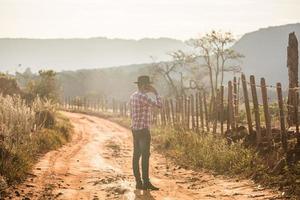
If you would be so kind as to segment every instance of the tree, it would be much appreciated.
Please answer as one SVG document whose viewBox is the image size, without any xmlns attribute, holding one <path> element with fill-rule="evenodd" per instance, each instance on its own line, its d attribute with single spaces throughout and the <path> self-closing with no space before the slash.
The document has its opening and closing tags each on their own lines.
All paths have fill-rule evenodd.
<svg viewBox="0 0 300 200">
<path fill-rule="evenodd" d="M 189 55 L 186 55 L 183 51 L 179 50 L 177 51 L 172 52 L 168 55 L 170 55 L 172 59 L 170 62 L 158 62 L 160 63 L 153 62 L 152 67 L 153 65 L 153 70 L 152 77 L 156 78 L 159 76 L 163 78 L 167 83 L 171 91 L 171 95 L 177 96 L 182 94 L 184 93 L 184 89 L 182 81 L 182 76 L 180 81 L 178 81 L 180 74 L 182 75 L 182 72 L 180 72 L 179 67 L 184 68 L 186 64 L 188 64 L 194 62 L 193 57 Z M 180 85 L 177 84 L 180 82 Z"/>
<path fill-rule="evenodd" d="M 232 33 L 228 32 L 222 33 L 224 32 L 217 32 L 213 30 L 205 35 L 205 36 L 187 41 L 187 44 L 193 48 L 194 50 L 193 54 L 194 60 L 200 64 L 200 67 L 205 67 L 208 71 L 212 98 L 214 98 L 219 85 L 223 85 L 224 79 L 224 72 L 237 72 L 241 70 L 240 64 L 240 60 L 243 56 L 229 47 L 233 44 L 235 40 Z"/>
<path fill-rule="evenodd" d="M 28 88 L 29 92 L 35 96 L 40 96 L 38 97 L 50 99 L 57 101 L 59 96 L 59 90 L 56 78 L 56 72 L 55 72 L 52 70 L 40 70 L 39 72 L 39 76 L 34 80 L 33 80 L 28 84 Z"/>
</svg>

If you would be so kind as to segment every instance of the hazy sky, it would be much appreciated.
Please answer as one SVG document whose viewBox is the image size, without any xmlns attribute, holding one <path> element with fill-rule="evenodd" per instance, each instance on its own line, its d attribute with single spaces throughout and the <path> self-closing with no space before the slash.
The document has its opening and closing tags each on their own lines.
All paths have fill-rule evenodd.
<svg viewBox="0 0 300 200">
<path fill-rule="evenodd" d="M 130 38 L 139 39 L 145 37 L 171 37 L 179 39 L 186 39 L 211 30 L 212 29 L 221 29 L 227 31 L 232 31 L 237 37 L 247 32 L 257 30 L 258 28 L 283 24 L 300 22 L 300 0 L 105 0 L 0 0 L 0 37 L 19 37 L 42 38 L 52 38 L 89 37 L 102 36 L 112 38 Z"/>
</svg>

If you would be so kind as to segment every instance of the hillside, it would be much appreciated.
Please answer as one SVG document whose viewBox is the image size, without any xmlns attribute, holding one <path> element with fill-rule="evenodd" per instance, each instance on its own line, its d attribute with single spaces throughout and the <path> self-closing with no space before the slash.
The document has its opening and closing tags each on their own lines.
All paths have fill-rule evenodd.
<svg viewBox="0 0 300 200">
<path fill-rule="evenodd" d="M 167 52 L 173 51 L 184 48 L 184 43 L 178 40 L 166 38 L 133 40 L 100 38 L 78 39 L 5 39 L 7 38 L 0 39 L 0 70 L 14 72 L 17 70 L 23 70 L 29 66 L 34 71 L 44 68 L 53 69 L 57 71 L 66 70 L 71 70 L 108 67 L 114 66 L 135 64 L 151 62 L 152 61 L 151 56 L 158 60 L 168 60 Z M 17 68 L 19 64 L 23 65 L 21 69 Z"/>
<path fill-rule="evenodd" d="M 65 96 L 86 95 L 90 93 L 112 96 L 122 99 L 126 99 L 135 86 L 131 83 L 140 74 L 149 72 L 149 64 L 142 64 L 151 62 L 150 55 L 152 55 L 159 60 L 164 60 L 168 59 L 166 52 L 177 49 L 184 48 L 184 42 L 167 38 L 161 39 L 126 40 L 116 39 L 94 38 L 92 39 L 63 39 L 43 40 L 21 39 L 0 39 L 0 64 L 2 72 L 10 68 L 7 66 L 16 66 L 21 63 L 25 66 L 30 66 L 34 71 L 42 67 L 48 67 L 60 71 L 60 82 Z M 286 50 L 288 39 L 288 33 L 295 31 L 300 40 L 300 24 L 291 24 L 288 25 L 266 28 L 246 34 L 236 42 L 233 48 L 246 56 L 243 60 L 243 70 L 247 75 L 254 74 L 257 78 L 257 82 L 260 77 L 265 77 L 268 84 L 275 84 L 278 80 L 284 84 L 287 83 Z M 102 69 L 100 67 L 107 67 L 112 65 L 121 66 Z M 80 68 L 83 70 L 73 71 Z"/>
<path fill-rule="evenodd" d="M 268 82 L 273 84 L 279 81 L 283 83 L 287 83 L 287 70 L 286 57 L 288 41 L 288 34 L 291 32 L 295 32 L 298 38 L 298 41 L 300 41 L 300 23 L 295 24 L 291 24 L 280 26 L 265 28 L 261 29 L 257 31 L 245 34 L 241 39 L 237 41 L 233 48 L 244 55 L 246 56 L 243 60 L 243 69 L 245 73 L 249 75 L 252 74 L 256 75 L 256 77 L 265 77 Z"/>
</svg>

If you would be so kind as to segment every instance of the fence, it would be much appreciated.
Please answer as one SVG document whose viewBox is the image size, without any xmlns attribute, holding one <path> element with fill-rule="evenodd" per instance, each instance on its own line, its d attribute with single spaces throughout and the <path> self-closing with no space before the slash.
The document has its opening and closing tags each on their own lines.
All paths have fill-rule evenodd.
<svg viewBox="0 0 300 200">
<path fill-rule="evenodd" d="M 292 130 L 288 129 L 287 124 L 287 108 L 294 109 L 292 113 L 294 118 L 298 119 L 298 101 L 294 101 L 294 105 L 288 105 L 283 98 L 282 87 L 280 83 L 275 86 L 267 85 L 264 78 L 260 78 L 260 85 L 256 84 L 255 76 L 251 75 L 248 82 L 245 75 L 243 73 L 240 78 L 234 77 L 233 81 L 229 81 L 227 87 L 222 86 L 218 89 L 215 97 L 211 97 L 204 91 L 196 91 L 188 95 L 184 95 L 173 98 L 167 98 L 163 99 L 163 106 L 159 109 L 155 108 L 152 110 L 151 117 L 153 124 L 160 126 L 171 126 L 186 130 L 192 130 L 199 134 L 209 133 L 223 136 L 232 141 L 243 139 L 247 145 L 253 145 L 260 149 L 270 150 L 281 148 L 290 160 L 299 155 L 299 149 L 300 139 L 298 122 L 293 125 Z M 78 98 L 66 98 L 63 105 L 65 109 L 98 111 L 115 113 L 124 117 L 129 116 L 129 109 L 127 103 L 118 101 L 113 99 L 110 103 L 105 99 L 90 99 L 76 97 Z M 276 90 L 277 96 L 277 100 L 276 104 L 272 104 L 272 109 L 277 112 L 270 113 L 270 102 L 268 98 L 268 89 Z M 291 90 L 298 96 L 298 88 L 288 88 Z M 259 101 L 258 94 L 260 94 L 261 100 Z"/>
</svg>

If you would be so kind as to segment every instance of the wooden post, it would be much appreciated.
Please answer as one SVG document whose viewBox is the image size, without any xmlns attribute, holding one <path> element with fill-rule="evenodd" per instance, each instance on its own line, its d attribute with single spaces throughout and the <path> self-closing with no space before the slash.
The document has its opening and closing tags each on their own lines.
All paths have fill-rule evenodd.
<svg viewBox="0 0 300 200">
<path fill-rule="evenodd" d="M 180 98 L 180 119 L 181 117 L 180 122 L 182 123 L 180 123 L 183 128 L 184 124 L 184 98 L 182 95 Z"/>
<path fill-rule="evenodd" d="M 204 123 L 204 119 L 203 104 L 203 99 L 201 94 L 199 91 L 199 110 L 200 114 L 201 126 L 203 132 L 204 130 L 204 125 L 205 127 Z"/>
<path fill-rule="evenodd" d="M 251 92 L 252 94 L 253 107 L 255 119 L 256 135 L 256 142 L 257 146 L 260 145 L 261 141 L 261 129 L 260 120 L 259 107 L 257 95 L 256 88 L 255 78 L 252 74 L 250 77 Z"/>
<path fill-rule="evenodd" d="M 169 110 L 169 106 L 168 99 L 165 99 L 165 104 L 164 102 L 165 108 L 165 114 L 166 118 L 165 116 L 166 120 L 166 124 L 168 124 L 170 122 L 169 117 L 170 119 Z"/>
<path fill-rule="evenodd" d="M 165 111 L 165 106 L 164 101 L 161 109 L 161 123 L 164 127 L 166 124 Z"/>
<path fill-rule="evenodd" d="M 188 103 L 188 99 L 185 95 L 184 97 L 184 110 L 185 110 L 184 115 L 185 123 L 184 121 L 185 125 L 186 129 L 187 127 L 186 126 L 188 125 L 186 125 L 189 120 L 189 112 L 188 114 L 189 108 L 188 110 L 189 106 Z"/>
<path fill-rule="evenodd" d="M 194 103 L 194 96 L 192 93 L 190 96 L 190 101 L 191 107 L 190 105 L 191 113 L 192 127 L 193 131 L 195 128 L 195 119 L 194 116 L 195 118 L 195 113 L 194 106 L 195 108 Z"/>
<path fill-rule="evenodd" d="M 173 100 L 172 99 L 168 100 L 170 101 L 170 106 L 171 110 L 170 108 L 171 112 L 171 122 L 172 120 L 171 125 L 173 125 L 174 127 L 175 123 L 174 110 L 173 104 Z"/>
<path fill-rule="evenodd" d="M 187 125 L 187 129 L 190 129 L 190 122 L 191 108 L 190 110 L 191 106 L 191 98 L 188 98 L 187 101 L 187 122 L 186 120 Z"/>
<path fill-rule="evenodd" d="M 297 89 L 295 92 L 295 103 L 294 107 L 295 119 L 296 132 L 297 138 L 297 144 L 299 148 L 299 151 L 300 151 L 300 140 L 299 127 L 298 112 L 299 92 Z M 298 152 L 299 154 L 300 152 Z M 299 156 L 300 158 L 300 155 Z"/>
<path fill-rule="evenodd" d="M 249 134 L 252 134 L 253 132 L 252 122 L 251 115 L 249 100 L 247 85 L 246 79 L 244 74 L 241 75 L 241 76 L 243 91 L 244 100 L 246 113 L 248 128 Z"/>
<path fill-rule="evenodd" d="M 264 78 L 261 78 L 261 88 L 263 104 L 265 120 L 266 127 L 266 131 L 268 143 L 269 147 L 271 147 L 272 143 L 272 136 L 271 123 L 271 119 L 269 111 L 268 103 L 267 90 L 265 80 Z"/>
<path fill-rule="evenodd" d="M 181 127 L 185 127 L 185 97 L 186 96 L 182 95 L 180 101 L 180 109 L 181 123 Z"/>
<path fill-rule="evenodd" d="M 230 80 L 228 83 L 228 116 L 229 124 L 232 130 L 234 131 L 236 127 L 235 124 L 234 108 L 233 103 L 234 103 L 233 100 L 233 90 L 232 83 Z"/>
<path fill-rule="evenodd" d="M 218 118 L 218 114 L 219 104 L 218 106 L 219 102 L 219 98 L 220 94 L 219 95 L 220 91 L 218 89 L 216 95 L 215 99 L 214 104 L 213 108 L 214 106 L 213 119 L 213 134 L 216 134 L 217 126 Z"/>
<path fill-rule="evenodd" d="M 233 108 L 234 116 L 235 125 L 236 127 L 234 128 L 237 128 L 238 124 L 238 119 L 237 121 L 238 113 L 238 99 L 237 101 L 238 95 L 237 80 L 235 76 L 234 75 L 233 86 L 233 103 L 234 107 L 233 105 L 234 110 Z"/>
<path fill-rule="evenodd" d="M 224 133 L 224 126 L 223 128 L 224 120 L 224 86 L 222 85 L 220 89 L 220 123 L 221 135 L 225 134 Z"/>
<path fill-rule="evenodd" d="M 294 89 L 298 87 L 298 67 L 299 63 L 298 50 L 298 41 L 295 33 L 293 32 L 289 34 L 289 38 L 287 50 L 287 62 L 289 81 L 288 102 L 287 101 L 288 107 L 288 112 L 287 121 L 289 126 L 291 126 L 295 125 L 298 120 L 295 115 L 297 111 L 296 110 L 297 108 L 295 107 L 297 98 L 296 90 Z"/>
<path fill-rule="evenodd" d="M 239 114 L 239 110 L 240 96 L 240 77 L 238 78 L 237 89 L 237 100 L 236 107 L 236 111 L 235 115 L 238 116 Z"/>
<path fill-rule="evenodd" d="M 203 92 L 203 96 L 204 106 L 205 117 L 206 125 L 207 132 L 210 132 L 209 122 L 208 115 L 208 109 L 207 105 L 206 96 L 205 92 Z"/>
<path fill-rule="evenodd" d="M 280 118 L 281 134 L 281 140 L 283 149 L 286 154 L 287 152 L 287 138 L 286 131 L 285 118 L 283 105 L 283 101 L 282 92 L 281 83 L 277 83 L 277 92 L 278 100 L 279 112 Z"/>
<path fill-rule="evenodd" d="M 195 107 L 196 111 L 195 109 L 196 113 L 196 131 L 199 132 L 199 94 L 198 93 L 194 94 L 197 96 L 195 96 L 196 100 L 195 98 L 196 102 L 194 103 L 196 103 Z"/>
</svg>

